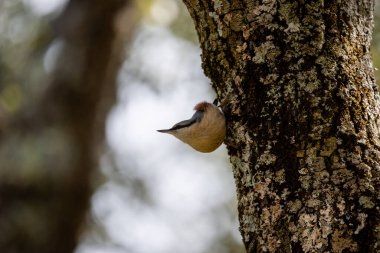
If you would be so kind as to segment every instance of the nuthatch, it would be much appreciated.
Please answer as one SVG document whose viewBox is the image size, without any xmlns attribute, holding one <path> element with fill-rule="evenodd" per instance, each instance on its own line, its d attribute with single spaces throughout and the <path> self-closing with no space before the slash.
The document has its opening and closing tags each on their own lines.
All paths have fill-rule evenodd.
<svg viewBox="0 0 380 253">
<path fill-rule="evenodd" d="M 182 121 L 176 124 L 172 128 L 165 130 L 156 130 L 159 132 L 170 134 L 182 141 L 188 144 L 196 150 L 203 153 L 211 152 L 218 148 L 223 143 L 226 132 L 226 124 L 224 114 L 216 105 L 206 102 L 202 102 L 197 104 L 194 108 L 196 111 L 190 119 Z"/>
</svg>

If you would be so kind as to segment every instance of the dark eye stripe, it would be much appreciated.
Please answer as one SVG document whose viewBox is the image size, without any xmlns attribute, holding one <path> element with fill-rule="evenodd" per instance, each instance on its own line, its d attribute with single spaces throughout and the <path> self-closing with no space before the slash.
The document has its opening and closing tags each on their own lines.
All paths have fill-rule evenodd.
<svg viewBox="0 0 380 253">
<path fill-rule="evenodd" d="M 192 118 L 188 120 L 182 121 L 174 125 L 170 130 L 177 130 L 183 128 L 188 127 L 197 122 L 199 123 L 202 120 L 204 112 L 202 111 L 196 111 L 192 117 Z"/>
</svg>

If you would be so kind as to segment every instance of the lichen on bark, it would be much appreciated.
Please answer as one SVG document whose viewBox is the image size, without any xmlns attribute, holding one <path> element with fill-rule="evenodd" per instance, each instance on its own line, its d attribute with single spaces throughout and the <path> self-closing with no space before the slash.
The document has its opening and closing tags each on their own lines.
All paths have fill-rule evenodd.
<svg viewBox="0 0 380 253">
<path fill-rule="evenodd" d="M 211 80 L 219 100 L 226 102 L 225 112 L 228 128 L 226 142 L 230 156 L 237 188 L 240 229 L 247 252 L 380 252 L 379 177 L 380 160 L 379 125 L 379 95 L 375 83 L 369 50 L 373 20 L 374 1 L 369 0 L 351 1 L 227 0 L 184 0 L 194 21 L 202 50 L 202 59 L 204 72 Z"/>
</svg>

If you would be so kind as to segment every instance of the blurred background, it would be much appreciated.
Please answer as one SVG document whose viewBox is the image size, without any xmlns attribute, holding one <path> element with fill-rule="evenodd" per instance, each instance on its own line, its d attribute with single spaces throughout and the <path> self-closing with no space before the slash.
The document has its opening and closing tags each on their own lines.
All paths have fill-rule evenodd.
<svg viewBox="0 0 380 253">
<path fill-rule="evenodd" d="M 177 122 L 192 117 L 194 104 L 204 100 L 211 101 L 216 97 L 201 69 L 200 50 L 192 20 L 181 0 L 136 0 L 139 21 L 133 37 L 126 51 L 126 56 L 118 75 L 118 90 L 117 101 L 108 116 L 106 132 L 107 148 L 100 158 L 99 170 L 93 178 L 94 193 L 91 200 L 91 208 L 76 253 L 213 253 L 244 252 L 238 228 L 236 200 L 233 177 L 225 146 L 210 154 L 198 153 L 169 135 L 161 134 L 155 130 L 168 128 Z M 53 39 L 54 29 L 52 23 L 65 6 L 67 0 L 0 0 L 0 126 L 2 114 L 13 114 L 23 103 L 25 96 L 32 97 L 44 90 L 44 81 L 52 70 L 61 44 Z M 375 66 L 380 67 L 380 0 L 376 0 L 376 25 L 373 37 L 372 52 Z M 380 81 L 380 73 L 376 70 L 376 78 Z"/>
</svg>

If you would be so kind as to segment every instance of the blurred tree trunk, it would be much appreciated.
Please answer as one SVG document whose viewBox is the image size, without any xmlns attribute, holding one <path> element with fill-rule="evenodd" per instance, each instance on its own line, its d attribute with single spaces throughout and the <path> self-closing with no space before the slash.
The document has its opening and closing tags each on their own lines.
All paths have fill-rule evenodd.
<svg viewBox="0 0 380 253">
<path fill-rule="evenodd" d="M 91 191 L 90 182 L 91 173 L 96 168 L 104 135 L 104 129 L 106 113 L 114 102 L 117 70 L 124 54 L 125 38 L 131 34 L 134 15 L 131 4 L 132 0 L 71 0 L 58 20 L 56 39 L 63 43 L 55 69 L 47 89 L 36 103 L 30 102 L 16 115 L 6 118 L 0 130 L 0 252 L 9 253 L 62 253 L 73 252 L 85 217 Z"/>
<path fill-rule="evenodd" d="M 373 0 L 347 1 L 231 0 L 184 0 L 194 21 L 201 45 L 204 71 L 211 81 L 220 101 L 228 102 L 225 111 L 228 122 L 228 135 L 226 140 L 237 188 L 240 229 L 247 252 L 380 252 L 379 180 L 380 158 L 379 121 L 379 94 L 375 84 L 369 48 L 373 23 L 373 12 L 374 4 Z"/>
</svg>

